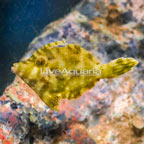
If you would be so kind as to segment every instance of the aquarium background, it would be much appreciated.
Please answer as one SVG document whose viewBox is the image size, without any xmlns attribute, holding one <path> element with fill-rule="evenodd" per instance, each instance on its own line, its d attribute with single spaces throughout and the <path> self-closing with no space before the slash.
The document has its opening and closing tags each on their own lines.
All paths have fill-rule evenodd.
<svg viewBox="0 0 144 144">
<path fill-rule="evenodd" d="M 11 71 L 11 67 L 13 63 L 19 61 L 19 60 L 24 54 L 27 49 L 28 45 L 32 40 L 34 37 L 38 36 L 43 28 L 49 23 L 67 14 L 80 0 L 1 0 L 0 3 L 0 93 L 1 95 L 5 87 L 9 85 L 12 81 L 14 77 L 14 75 Z"/>
</svg>

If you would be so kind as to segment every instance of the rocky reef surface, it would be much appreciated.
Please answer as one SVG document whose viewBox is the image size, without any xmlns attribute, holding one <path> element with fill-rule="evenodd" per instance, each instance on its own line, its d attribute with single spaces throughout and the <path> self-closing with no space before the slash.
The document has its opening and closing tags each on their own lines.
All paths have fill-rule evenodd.
<svg viewBox="0 0 144 144">
<path fill-rule="evenodd" d="M 18 77 L 16 77 L 12 84 L 6 88 L 4 93 L 0 98 L 0 143 L 5 144 L 144 144 L 144 9 L 144 1 L 140 0 L 83 0 L 72 12 L 63 18 L 56 21 L 46 26 L 40 35 L 33 40 L 29 46 L 28 50 L 22 59 L 28 58 L 33 52 L 35 50 L 48 43 L 59 40 L 65 39 L 69 43 L 75 43 L 80 45 L 94 54 L 97 59 L 103 63 L 107 62 L 115 58 L 122 57 L 133 57 L 139 61 L 139 65 L 131 71 L 117 78 L 108 80 L 102 80 L 98 82 L 94 88 L 88 91 L 79 98 L 71 101 L 63 100 L 60 105 L 60 111 L 56 112 L 49 109 L 31 89 Z"/>
</svg>

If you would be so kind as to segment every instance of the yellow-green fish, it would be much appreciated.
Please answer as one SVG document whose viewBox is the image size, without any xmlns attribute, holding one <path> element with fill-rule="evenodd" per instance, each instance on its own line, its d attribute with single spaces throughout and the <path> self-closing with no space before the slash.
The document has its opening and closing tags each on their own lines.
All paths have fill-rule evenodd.
<svg viewBox="0 0 144 144">
<path fill-rule="evenodd" d="M 101 79 L 106 78 L 113 78 L 125 73 L 138 64 L 138 61 L 133 58 L 120 58 L 113 60 L 106 64 L 100 64 L 92 54 L 79 46 L 75 44 L 67 44 L 63 41 L 59 41 L 51 43 L 46 45 L 35 51 L 31 57 L 24 61 L 19 62 L 14 64 L 11 70 L 16 74 L 34 90 L 40 97 L 45 103 L 48 107 L 54 110 L 58 110 L 58 106 L 61 99 L 75 99 L 79 97 L 90 88 L 94 87 L 95 83 Z"/>
</svg>

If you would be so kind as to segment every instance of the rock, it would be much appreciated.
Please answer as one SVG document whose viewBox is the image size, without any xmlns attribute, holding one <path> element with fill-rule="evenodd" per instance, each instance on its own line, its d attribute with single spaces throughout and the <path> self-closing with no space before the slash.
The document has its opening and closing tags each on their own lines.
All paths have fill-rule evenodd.
<svg viewBox="0 0 144 144">
<path fill-rule="evenodd" d="M 134 133 L 138 136 L 142 136 L 144 128 L 144 119 L 141 115 L 137 115 L 133 117 L 132 120 L 132 125 Z"/>
<path fill-rule="evenodd" d="M 65 39 L 69 43 L 75 43 L 80 45 L 94 54 L 97 59 L 104 63 L 114 58 L 131 56 L 137 58 L 141 64 L 131 71 L 117 78 L 109 80 L 102 80 L 92 89 L 87 92 L 78 99 L 70 101 L 66 100 L 62 101 L 59 112 L 52 111 L 42 102 L 37 94 L 23 82 L 20 78 L 16 77 L 12 84 L 6 88 L 4 93 L 0 98 L 0 137 L 1 143 L 17 144 L 18 143 L 35 143 L 50 144 L 75 143 L 82 144 L 86 143 L 93 144 L 95 143 L 102 144 L 108 143 L 113 144 L 136 144 L 144 142 L 142 128 L 143 130 L 144 106 L 144 81 L 142 71 L 144 66 L 142 45 L 143 33 L 137 26 L 141 23 L 143 23 L 143 12 L 140 10 L 144 2 L 140 0 L 138 0 L 136 5 L 134 0 L 129 1 L 123 0 L 113 0 L 113 2 L 104 0 L 99 1 L 95 0 L 85 0 L 70 13 L 62 19 L 60 19 L 46 26 L 42 33 L 31 42 L 27 52 L 22 59 L 26 59 L 31 55 L 33 51 L 50 42 Z M 139 114 L 138 119 L 133 117 L 138 114 Z"/>
</svg>

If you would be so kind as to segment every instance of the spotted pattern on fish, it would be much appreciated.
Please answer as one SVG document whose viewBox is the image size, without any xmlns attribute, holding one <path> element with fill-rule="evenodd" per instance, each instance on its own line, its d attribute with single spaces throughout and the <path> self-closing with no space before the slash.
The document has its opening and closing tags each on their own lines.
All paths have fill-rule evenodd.
<svg viewBox="0 0 144 144">
<path fill-rule="evenodd" d="M 100 64 L 92 54 L 79 46 L 80 45 L 74 44 L 67 44 L 63 41 L 58 41 L 46 45 L 35 51 L 32 56 L 25 61 L 23 61 L 13 64 L 12 71 L 16 74 L 30 86 L 40 97 L 47 105 L 50 108 L 54 110 L 58 110 L 58 106 L 61 99 L 75 99 L 81 96 L 86 91 L 94 86 L 96 82 L 103 78 L 113 78 L 118 76 L 128 71 L 138 63 L 135 59 L 131 58 L 121 58 L 111 61 L 106 64 Z M 56 69 L 61 70 L 65 69 L 70 70 L 77 70 L 78 73 L 83 69 L 87 70 L 91 70 L 95 69 L 100 71 L 101 73 L 94 75 L 67 75 L 63 73 L 55 74 L 51 75 L 41 74 L 41 69 L 46 70 L 46 68 L 50 69 L 51 71 Z"/>
</svg>

